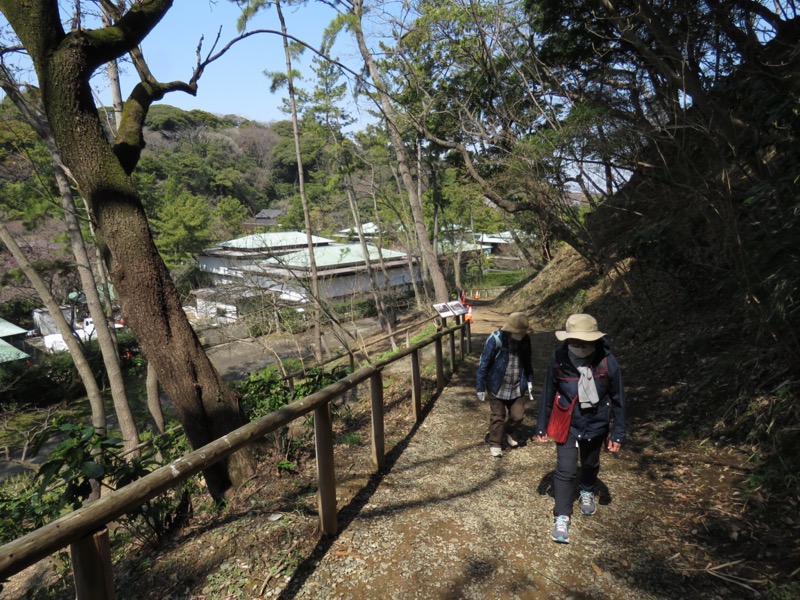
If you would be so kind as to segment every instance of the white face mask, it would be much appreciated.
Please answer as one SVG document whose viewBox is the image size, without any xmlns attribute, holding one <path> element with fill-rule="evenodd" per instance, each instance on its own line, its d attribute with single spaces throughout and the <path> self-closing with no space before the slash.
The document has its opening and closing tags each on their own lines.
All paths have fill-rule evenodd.
<svg viewBox="0 0 800 600">
<path fill-rule="evenodd" d="M 594 351 L 594 346 L 589 346 L 583 347 L 570 344 L 568 346 L 569 351 L 579 358 L 586 358 L 590 356 Z"/>
</svg>

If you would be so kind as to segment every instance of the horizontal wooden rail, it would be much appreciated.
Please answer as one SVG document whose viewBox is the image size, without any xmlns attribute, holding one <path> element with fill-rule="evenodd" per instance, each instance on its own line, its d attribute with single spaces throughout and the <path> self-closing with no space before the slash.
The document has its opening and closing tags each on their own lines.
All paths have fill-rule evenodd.
<svg viewBox="0 0 800 600">
<path fill-rule="evenodd" d="M 27 567 L 65 547 L 103 530 L 106 525 L 158 495 L 268 434 L 311 412 L 327 408 L 328 403 L 362 382 L 372 378 L 374 388 L 384 367 L 418 351 L 434 342 L 439 349 L 443 336 L 452 337 L 467 324 L 462 323 L 438 332 L 392 355 L 365 367 L 318 391 L 247 424 L 121 488 L 42 527 L 0 547 L 0 582 Z M 331 534 L 330 527 L 335 528 L 335 513 L 331 524 L 331 515 L 321 514 L 322 529 Z M 330 490 L 326 488 L 324 496 L 329 504 Z M 437 352 L 437 360 L 441 362 L 441 355 Z M 320 509 L 327 508 L 321 504 Z"/>
<path fill-rule="evenodd" d="M 424 324 L 439 317 L 435 315 L 421 320 L 415 323 L 393 331 L 393 333 L 369 342 L 360 347 L 352 348 L 348 347 L 346 351 L 328 358 L 321 362 L 314 365 L 315 368 L 321 367 L 346 357 L 352 356 L 353 354 L 361 352 L 363 348 L 367 348 L 387 340 Z M 301 369 L 286 375 L 281 378 L 283 380 L 292 380 L 296 378 L 306 376 L 308 369 Z"/>
</svg>

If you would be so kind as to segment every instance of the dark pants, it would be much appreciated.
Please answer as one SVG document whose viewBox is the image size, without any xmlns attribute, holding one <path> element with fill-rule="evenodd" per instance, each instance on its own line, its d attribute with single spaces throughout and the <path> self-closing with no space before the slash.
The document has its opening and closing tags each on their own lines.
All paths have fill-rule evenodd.
<svg viewBox="0 0 800 600">
<path fill-rule="evenodd" d="M 594 491 L 599 471 L 600 455 L 605 437 L 599 437 L 589 441 L 579 441 L 570 433 L 565 443 L 557 445 L 557 462 L 554 476 L 555 516 L 564 515 L 572 516 L 573 511 L 574 487 L 575 481 L 578 476 L 578 460 L 580 457 L 580 465 L 579 490 Z"/>
<path fill-rule="evenodd" d="M 516 428 L 523 420 L 525 407 L 524 396 L 519 397 L 511 400 L 503 400 L 496 398 L 493 394 L 487 393 L 490 407 L 490 418 L 488 440 L 490 446 L 494 446 L 501 447 L 504 434 L 513 434 Z M 508 420 L 505 419 L 508 413 Z"/>
</svg>

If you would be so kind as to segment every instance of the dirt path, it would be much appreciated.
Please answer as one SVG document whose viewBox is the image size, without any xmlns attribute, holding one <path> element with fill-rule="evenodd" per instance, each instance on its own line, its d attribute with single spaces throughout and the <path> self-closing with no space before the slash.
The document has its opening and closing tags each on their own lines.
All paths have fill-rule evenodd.
<svg viewBox="0 0 800 600">
<path fill-rule="evenodd" d="M 631 450 L 618 456 L 604 454 L 600 478 L 598 513 L 592 517 L 575 516 L 569 545 L 554 544 L 549 537 L 553 501 L 550 482 L 555 461 L 555 445 L 531 441 L 497 459 L 491 458 L 483 440 L 487 427 L 488 407 L 475 399 L 474 374 L 486 335 L 503 322 L 505 316 L 485 307 L 475 307 L 473 354 L 461 367 L 442 395 L 431 404 L 423 421 L 399 452 L 376 486 L 363 489 L 340 511 L 341 532 L 335 540 L 323 540 L 280 594 L 279 598 L 441 598 L 445 599 L 546 598 L 597 598 L 620 599 L 714 597 L 719 591 L 713 577 L 679 567 L 681 548 L 676 548 L 663 530 L 670 527 L 672 500 L 660 481 L 650 478 L 640 469 L 644 457 Z M 534 333 L 535 364 L 544 366 L 556 342 L 552 332 Z M 533 437 L 535 403 L 527 408 L 524 432 Z"/>
</svg>

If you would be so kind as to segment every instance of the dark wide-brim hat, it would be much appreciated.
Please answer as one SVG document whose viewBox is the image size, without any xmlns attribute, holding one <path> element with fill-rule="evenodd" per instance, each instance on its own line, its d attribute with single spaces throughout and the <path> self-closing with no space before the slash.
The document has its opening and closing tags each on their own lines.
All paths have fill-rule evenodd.
<svg viewBox="0 0 800 600">
<path fill-rule="evenodd" d="M 526 334 L 531 332 L 529 325 L 527 314 L 520 312 L 514 312 L 509 315 L 507 322 L 501 329 L 503 331 L 519 334 Z"/>
<path fill-rule="evenodd" d="M 563 341 L 569 339 L 573 339 L 590 342 L 594 342 L 606 335 L 605 333 L 598 330 L 598 325 L 596 319 L 590 315 L 586 314 L 573 314 L 568 317 L 565 330 L 560 330 L 555 332 L 557 339 Z"/>
</svg>

